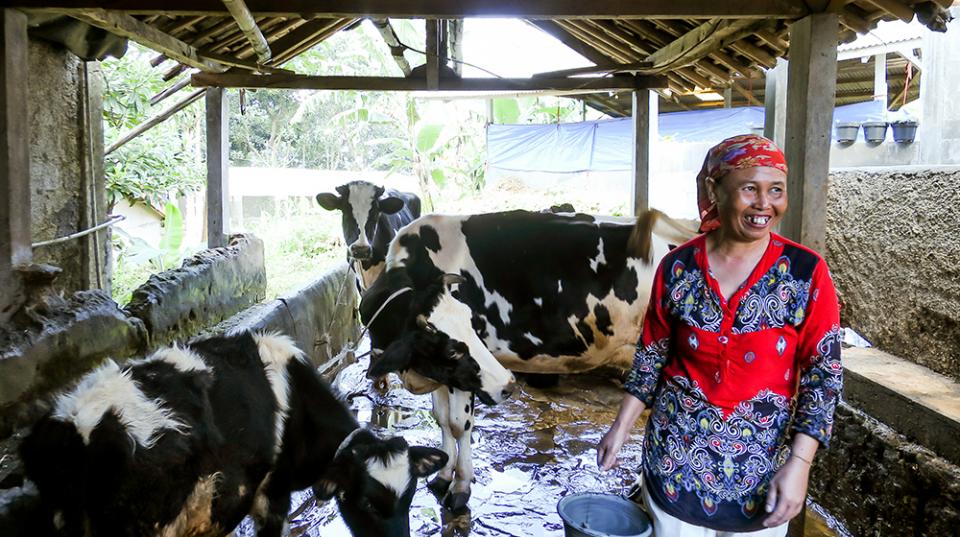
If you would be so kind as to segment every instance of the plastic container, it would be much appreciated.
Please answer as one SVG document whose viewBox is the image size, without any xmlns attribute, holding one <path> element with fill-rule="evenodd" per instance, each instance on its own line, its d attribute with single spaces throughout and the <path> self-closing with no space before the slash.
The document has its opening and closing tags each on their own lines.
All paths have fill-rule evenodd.
<svg viewBox="0 0 960 537">
<path fill-rule="evenodd" d="M 881 143 L 885 140 L 888 123 L 884 121 L 882 122 L 866 122 L 862 123 L 862 127 L 865 139 L 870 143 Z"/>
<path fill-rule="evenodd" d="M 901 120 L 891 123 L 894 141 L 898 143 L 912 143 L 915 139 L 916 132 L 918 127 L 918 122 L 914 120 Z"/>
<path fill-rule="evenodd" d="M 557 505 L 558 512 L 564 523 L 566 537 L 649 537 L 652 533 L 652 524 L 647 514 L 636 504 L 619 496 L 612 494 L 586 493 L 577 493 L 562 498 Z"/>
<path fill-rule="evenodd" d="M 855 141 L 857 137 L 857 134 L 860 128 L 860 123 L 856 122 L 838 122 L 835 128 L 836 138 L 839 143 L 851 143 Z"/>
</svg>

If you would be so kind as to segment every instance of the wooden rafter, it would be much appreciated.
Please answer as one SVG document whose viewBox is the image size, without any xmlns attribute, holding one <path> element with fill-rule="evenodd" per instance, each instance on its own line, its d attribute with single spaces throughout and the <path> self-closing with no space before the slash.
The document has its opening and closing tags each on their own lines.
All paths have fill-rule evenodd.
<svg viewBox="0 0 960 537">
<path fill-rule="evenodd" d="M 404 49 L 393 32 L 388 19 L 377 19 L 372 22 L 380 34 L 382 39 L 389 49 L 395 62 L 405 76 L 409 75 L 412 69 L 409 63 L 403 54 Z"/>
<path fill-rule="evenodd" d="M 81 11 L 71 11 L 71 16 L 96 27 L 101 28 L 119 36 L 128 38 L 145 46 L 161 52 L 166 56 L 189 66 L 194 67 L 206 72 L 224 72 L 227 67 L 202 56 L 195 48 L 182 41 L 167 34 L 129 15 L 101 9 L 90 9 Z"/>
<path fill-rule="evenodd" d="M 269 45 L 261 30 L 256 23 L 252 14 L 246 5 L 243 0 L 222 0 L 228 11 L 236 22 L 244 36 L 253 48 L 257 55 L 261 63 L 265 63 L 271 59 L 272 53 Z"/>
<path fill-rule="evenodd" d="M 624 2 L 620 0 L 566 1 L 546 0 L 461 0 L 457 2 L 446 0 L 367 0 L 360 2 L 349 0 L 247 0 L 250 11 L 257 15 L 278 16 L 301 16 L 305 14 L 326 18 L 430 18 L 447 19 L 477 17 L 511 17 L 535 19 L 562 19 L 689 18 L 754 18 L 759 19 L 780 18 L 793 19 L 804 16 L 808 11 L 803 3 L 786 0 L 752 0 L 748 2 L 704 2 L 700 0 L 652 0 L 640 2 Z M 219 0 L 114 0 L 108 3 L 112 9 L 135 14 L 152 14 L 158 12 L 174 15 L 194 15 L 223 16 L 227 10 Z M 103 0 L 9 0 L 10 7 L 69 9 L 81 11 L 102 6 Z"/>
<path fill-rule="evenodd" d="M 750 20 L 737 20 L 729 21 L 717 19 L 713 19 L 691 30 L 649 56 L 648 61 L 654 62 L 654 68 L 673 69 L 689 65 L 726 46 L 754 32 L 760 24 L 756 21 Z"/>
<path fill-rule="evenodd" d="M 311 76 L 287 74 L 265 75 L 236 74 L 232 73 L 220 74 L 197 73 L 192 76 L 192 85 L 199 87 L 308 89 L 317 90 L 405 91 L 426 91 L 431 89 L 425 77 L 369 77 L 347 76 Z M 666 82 L 662 77 L 617 75 L 612 77 L 584 78 L 553 78 L 523 79 L 491 78 L 461 78 L 439 77 L 436 89 L 442 91 L 526 91 L 549 90 L 579 90 L 612 91 L 628 89 L 653 89 L 666 87 Z"/>
</svg>

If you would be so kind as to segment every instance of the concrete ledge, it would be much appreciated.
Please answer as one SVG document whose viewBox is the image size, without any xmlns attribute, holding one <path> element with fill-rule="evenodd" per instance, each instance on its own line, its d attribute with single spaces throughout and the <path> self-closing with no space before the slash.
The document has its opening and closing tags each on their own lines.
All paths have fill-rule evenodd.
<svg viewBox="0 0 960 537">
<path fill-rule="evenodd" d="M 46 395 L 56 391 L 94 367 L 107 357 L 125 358 L 142 351 L 146 345 L 147 337 L 143 324 L 137 319 L 128 318 L 111 298 L 101 291 L 81 291 L 65 300 L 53 295 L 32 306 L 28 315 L 12 326 L 0 331 L 0 438 L 6 437 L 16 428 L 30 423 L 46 410 Z"/>
<path fill-rule="evenodd" d="M 296 292 L 272 302 L 249 309 L 207 331 L 212 333 L 236 329 L 245 329 L 265 331 L 280 331 L 292 337 L 300 348 L 308 354 L 315 366 L 321 366 L 349 343 L 356 343 L 359 335 L 359 324 L 356 313 L 359 298 L 353 276 L 345 263 L 328 272 L 312 283 Z"/>
<path fill-rule="evenodd" d="M 231 237 L 229 246 L 205 250 L 185 260 L 180 268 L 152 275 L 146 283 L 134 291 L 131 301 L 125 309 L 129 315 L 142 320 L 150 336 L 150 347 L 158 347 L 189 336 L 218 323 L 264 299 L 266 290 L 263 242 L 252 235 L 236 235 Z"/>
<path fill-rule="evenodd" d="M 881 421 L 892 425 L 900 432 L 955 464 L 960 464 L 960 384 L 944 376 L 925 368 L 874 348 L 850 348 L 843 351 L 842 360 L 845 369 L 844 400 Z"/>
</svg>

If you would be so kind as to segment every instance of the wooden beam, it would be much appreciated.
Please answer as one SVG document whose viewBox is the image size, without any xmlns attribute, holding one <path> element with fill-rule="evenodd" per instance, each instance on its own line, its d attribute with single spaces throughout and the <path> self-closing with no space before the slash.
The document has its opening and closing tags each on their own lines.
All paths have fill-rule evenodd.
<svg viewBox="0 0 960 537">
<path fill-rule="evenodd" d="M 610 63 L 610 58 L 577 39 L 556 22 L 540 20 L 540 21 L 531 20 L 527 22 L 557 39 L 569 48 L 595 64 L 602 65 Z"/>
<path fill-rule="evenodd" d="M 186 65 L 208 72 L 223 72 L 228 68 L 201 56 L 195 48 L 180 40 L 162 32 L 153 27 L 142 22 L 130 15 L 101 9 L 92 9 L 70 12 L 71 16 L 88 24 L 105 30 L 119 36 L 128 38 L 138 43 L 161 53 Z"/>
<path fill-rule="evenodd" d="M 658 99 L 655 93 L 645 90 L 633 92 L 632 108 L 633 122 L 633 144 L 634 148 L 633 165 L 634 178 L 632 192 L 634 215 L 640 215 L 650 207 L 650 181 L 651 163 L 654 153 L 653 149 L 658 139 Z"/>
<path fill-rule="evenodd" d="M 82 81 L 80 95 L 82 133 L 80 137 L 82 150 L 81 167 L 83 180 L 80 229 L 89 230 L 103 223 L 107 218 L 108 207 L 104 174 L 103 100 L 104 78 L 98 61 L 81 62 L 79 70 Z M 112 248 L 109 230 L 105 227 L 91 232 L 80 238 L 82 250 L 82 268 L 81 282 L 84 289 L 101 289 L 110 292 L 109 265 L 110 252 Z"/>
<path fill-rule="evenodd" d="M 28 115 L 27 83 L 28 53 L 27 18 L 21 11 L 3 8 L 0 12 L 0 111 L 0 323 L 6 323 L 22 303 L 22 283 L 16 269 L 32 262 L 31 236 L 31 210 Z"/>
<path fill-rule="evenodd" d="M 426 22 L 426 41 L 425 45 L 426 55 L 426 84 L 428 90 L 435 90 L 439 88 L 440 54 L 439 39 L 440 21 L 435 19 L 428 19 Z"/>
<path fill-rule="evenodd" d="M 626 64 L 611 64 L 592 66 L 554 71 L 538 73 L 531 75 L 535 78 L 547 77 L 548 78 L 556 78 L 587 74 L 634 72 L 637 73 L 644 72 L 652 67 L 652 63 L 645 61 Z"/>
<path fill-rule="evenodd" d="M 914 12 L 912 8 L 896 0 L 865 0 L 869 3 L 884 11 L 892 14 L 904 22 L 907 23 L 911 22 L 914 16 Z"/>
<path fill-rule="evenodd" d="M 462 76 L 463 63 L 462 62 L 464 58 L 463 51 L 464 19 L 454 19 L 448 21 L 450 49 L 450 56 L 452 60 L 452 67 L 458 76 Z"/>
<path fill-rule="evenodd" d="M 803 3 L 786 0 L 752 0 L 748 2 L 705 2 L 701 0 L 653 0 L 641 2 L 625 2 L 621 0 L 593 0 L 588 2 L 567 0 L 527 0 L 523 2 L 512 0 L 463 0 L 456 2 L 445 0 L 366 0 L 359 2 L 352 0 L 247 0 L 250 11 L 257 15 L 290 17 L 308 14 L 315 17 L 334 18 L 430 18 L 447 19 L 481 17 L 510 17 L 536 19 L 617 19 L 662 18 L 682 19 L 713 18 L 794 19 L 809 13 Z M 107 2 L 100 0 L 8 0 L 9 7 L 40 8 L 50 11 L 81 11 L 106 5 L 113 9 L 131 14 L 152 14 L 159 12 L 175 15 L 193 15 L 226 16 L 226 7 L 218 0 L 114 0 Z"/>
<path fill-rule="evenodd" d="M 261 63 L 265 63 L 271 59 L 272 55 L 268 42 L 254 20 L 253 15 L 247 7 L 243 0 L 222 0 L 227 9 L 238 25 L 257 55 Z"/>
<path fill-rule="evenodd" d="M 820 252 L 825 252 L 827 194 L 832 123 L 835 95 L 836 73 L 836 38 L 839 32 L 837 13 L 818 13 L 797 21 L 790 28 L 790 59 L 788 68 L 785 154 L 789 163 L 788 194 L 791 206 L 780 227 L 786 236 Z"/>
<path fill-rule="evenodd" d="M 207 90 L 205 88 L 197 90 L 168 108 L 149 119 L 141 123 L 121 137 L 107 148 L 104 154 L 106 156 L 135 138 L 154 127 L 200 98 Z"/>
<path fill-rule="evenodd" d="M 405 76 L 409 76 L 412 70 L 410 64 L 403 54 L 404 50 L 393 31 L 388 19 L 380 19 L 372 21 L 390 51 L 395 62 Z"/>
<path fill-rule="evenodd" d="M 674 69 L 689 65 L 726 46 L 754 32 L 761 25 L 756 21 L 746 19 L 729 21 L 717 19 L 713 19 L 691 30 L 651 55 L 647 59 L 655 64 L 655 68 L 668 69 Z"/>
<path fill-rule="evenodd" d="M 765 50 L 751 43 L 745 38 L 729 44 L 729 48 L 761 65 L 763 68 L 772 68 L 776 63 L 776 58 Z"/>
<path fill-rule="evenodd" d="M 229 226 L 228 181 L 229 155 L 229 118 L 225 90 L 221 88 L 212 88 L 206 92 L 206 144 L 207 178 L 206 206 L 207 212 L 207 240 L 209 248 L 226 246 Z"/>
<path fill-rule="evenodd" d="M 614 61 L 622 63 L 630 63 L 641 59 L 637 54 L 629 53 L 624 48 L 603 39 L 599 39 L 594 35 L 589 32 L 585 31 L 573 21 L 557 21 L 556 24 L 562 28 L 576 39 L 582 41 L 585 45 L 598 51 L 604 58 L 603 63 L 609 63 L 611 59 Z"/>
<path fill-rule="evenodd" d="M 336 76 L 313 76 L 289 74 L 265 75 L 235 74 L 231 73 L 221 74 L 195 73 L 191 80 L 193 86 L 202 87 L 309 89 L 320 90 L 401 91 L 428 91 L 428 81 L 424 78 Z M 439 78 L 436 89 L 440 91 L 526 91 L 549 90 L 579 90 L 612 91 L 628 89 L 654 89 L 666 87 L 664 77 L 617 75 L 609 77 L 583 78 L 539 78 L 535 79 L 485 78 Z"/>
</svg>

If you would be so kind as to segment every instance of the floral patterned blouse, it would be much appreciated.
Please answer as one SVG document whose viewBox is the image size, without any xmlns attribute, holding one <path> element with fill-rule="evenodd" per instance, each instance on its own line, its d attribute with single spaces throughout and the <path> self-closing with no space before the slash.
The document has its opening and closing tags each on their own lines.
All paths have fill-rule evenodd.
<svg viewBox="0 0 960 537">
<path fill-rule="evenodd" d="M 835 289 L 824 260 L 814 252 L 774 233 L 760 262 L 728 302 L 708 267 L 704 234 L 667 254 L 658 269 L 633 366 L 624 388 L 652 410 L 645 437 L 643 466 L 646 490 L 662 509 L 681 520 L 722 531 L 744 532 L 762 529 L 765 500 L 770 480 L 789 455 L 788 439 L 796 432 L 806 433 L 826 446 L 830 438 L 835 406 L 842 388 L 839 311 Z"/>
</svg>

